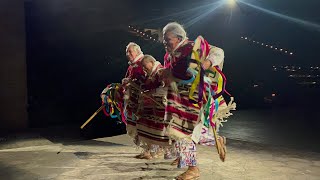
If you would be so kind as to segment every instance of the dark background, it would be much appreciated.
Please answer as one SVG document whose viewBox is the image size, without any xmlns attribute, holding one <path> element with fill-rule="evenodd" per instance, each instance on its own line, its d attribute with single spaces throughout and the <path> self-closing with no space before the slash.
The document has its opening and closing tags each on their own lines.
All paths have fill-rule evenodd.
<svg viewBox="0 0 320 180">
<path fill-rule="evenodd" d="M 228 7 L 224 6 L 197 20 L 195 18 L 211 9 L 209 4 L 216 1 L 194 1 L 188 0 L 166 1 L 141 1 L 119 0 L 115 1 L 95 0 L 25 0 L 26 41 L 28 90 L 28 103 L 29 123 L 30 127 L 47 127 L 56 125 L 81 124 L 100 106 L 100 93 L 108 83 L 120 82 L 124 75 L 128 66 L 125 54 L 125 47 L 129 42 L 134 41 L 140 45 L 145 54 L 151 54 L 161 62 L 165 52 L 162 44 L 146 41 L 128 32 L 128 25 L 134 25 L 143 28 L 151 28 L 160 29 L 167 23 L 171 21 L 177 21 L 185 25 L 190 39 L 195 39 L 197 35 L 202 35 L 212 44 L 224 49 L 225 53 L 224 71 L 228 79 L 227 89 L 235 97 L 239 110 L 277 109 L 273 112 L 282 112 L 287 113 L 299 111 L 308 115 L 297 118 L 297 122 L 305 121 L 318 129 L 319 125 L 317 111 L 320 98 L 318 86 L 302 86 L 297 84 L 295 80 L 289 79 L 286 71 L 273 72 L 273 66 L 291 65 L 304 67 L 308 71 L 310 67 L 319 65 L 319 49 L 320 31 L 319 26 L 311 26 L 307 24 L 299 23 L 267 14 L 241 3 L 232 10 Z M 284 0 L 280 2 L 275 0 L 270 1 L 246 1 L 277 12 L 316 23 L 320 24 L 320 16 L 318 10 L 320 2 L 316 0 L 300 1 Z M 123 131 L 124 126 L 100 114 L 87 128 L 96 131 Z M 254 39 L 292 50 L 294 56 L 286 55 L 240 39 L 241 35 Z M 275 92 L 277 98 L 273 98 L 271 103 L 267 103 L 263 98 L 268 97 Z M 253 84 L 259 84 L 259 88 L 253 88 Z M 183 11 L 187 12 L 168 16 Z M 196 7 L 204 7 L 192 11 Z"/>
</svg>

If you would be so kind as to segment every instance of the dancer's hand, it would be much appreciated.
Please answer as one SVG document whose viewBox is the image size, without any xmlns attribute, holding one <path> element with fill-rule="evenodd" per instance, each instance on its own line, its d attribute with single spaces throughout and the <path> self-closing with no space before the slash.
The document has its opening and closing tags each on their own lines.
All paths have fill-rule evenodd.
<svg viewBox="0 0 320 180">
<path fill-rule="evenodd" d="M 207 60 L 202 61 L 202 66 L 204 70 L 205 70 L 209 69 L 212 65 L 211 61 L 206 59 Z"/>
<path fill-rule="evenodd" d="M 160 77 L 159 78 L 161 82 L 161 86 L 164 87 L 170 84 L 173 80 L 172 81 L 172 76 L 170 70 L 166 69 L 164 69 L 159 73 Z"/>
<path fill-rule="evenodd" d="M 101 92 L 100 96 L 103 103 L 104 102 L 107 90 L 109 89 L 107 88 L 106 88 Z"/>
<path fill-rule="evenodd" d="M 129 78 L 125 78 L 123 79 L 122 80 L 122 84 L 124 85 L 129 83 L 130 79 Z"/>
<path fill-rule="evenodd" d="M 107 103 L 103 101 L 105 101 L 106 94 L 101 94 L 100 97 L 101 97 L 101 101 L 105 103 Z"/>
<path fill-rule="evenodd" d="M 166 69 L 161 69 L 163 70 L 159 70 L 159 74 L 162 79 L 166 79 L 170 77 L 170 70 Z"/>
</svg>

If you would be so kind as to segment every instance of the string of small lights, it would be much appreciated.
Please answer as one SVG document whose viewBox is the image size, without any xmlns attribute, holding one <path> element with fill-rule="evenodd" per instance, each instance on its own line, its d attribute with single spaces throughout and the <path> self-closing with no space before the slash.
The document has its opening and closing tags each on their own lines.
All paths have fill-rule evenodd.
<svg viewBox="0 0 320 180">
<path fill-rule="evenodd" d="M 274 45 L 270 44 L 255 40 L 251 39 L 247 37 L 241 36 L 241 40 L 244 40 L 263 47 L 268 48 L 282 53 L 284 54 L 293 55 L 295 54 L 291 51 L 287 50 L 288 49 L 278 47 Z M 141 28 L 135 27 L 131 25 L 128 26 L 130 32 L 136 33 L 134 34 L 142 38 L 149 41 L 152 41 L 160 43 L 160 41 L 156 39 L 158 38 L 154 36 L 150 33 L 148 34 L 145 30 L 141 30 Z"/>
<path fill-rule="evenodd" d="M 128 26 L 128 27 L 130 31 L 134 32 L 135 34 L 145 39 L 146 40 L 157 42 L 161 42 L 155 38 L 157 37 L 152 36 L 152 34 L 148 34 L 147 32 L 143 30 L 138 30 L 140 29 L 131 25 Z"/>
<path fill-rule="evenodd" d="M 250 42 L 254 44 L 259 45 L 266 48 L 272 49 L 279 52 L 290 55 L 291 55 L 295 54 L 293 52 L 286 49 L 285 48 L 281 48 L 271 44 L 262 42 L 260 41 L 254 40 L 247 37 L 245 37 L 241 36 L 241 40 L 244 40 Z"/>
</svg>

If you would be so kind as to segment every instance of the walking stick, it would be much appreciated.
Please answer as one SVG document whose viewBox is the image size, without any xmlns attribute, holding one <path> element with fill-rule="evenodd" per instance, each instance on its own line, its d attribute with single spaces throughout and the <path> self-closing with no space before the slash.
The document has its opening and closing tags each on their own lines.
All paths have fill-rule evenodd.
<svg viewBox="0 0 320 180">
<path fill-rule="evenodd" d="M 225 146 L 224 144 L 220 144 L 221 140 L 218 144 L 218 139 L 216 131 L 216 129 L 212 127 L 215 141 L 215 143 L 217 150 L 218 153 L 221 161 L 223 162 L 225 161 L 225 157 L 226 153 L 225 149 L 221 149 L 221 146 Z M 225 151 L 223 157 L 221 154 L 222 152 L 220 151 Z"/>
<path fill-rule="evenodd" d="M 220 145 L 218 143 L 217 133 L 216 132 L 215 127 L 212 127 L 214 138 L 215 139 L 215 143 L 217 150 L 217 151 L 220 156 Z"/>
<path fill-rule="evenodd" d="M 96 109 L 96 113 L 95 111 L 91 116 L 80 128 L 83 129 L 96 115 L 106 106 L 104 105 L 100 106 L 100 107 L 97 111 Z"/>
<path fill-rule="evenodd" d="M 143 93 L 142 95 L 146 97 L 151 99 L 153 102 L 162 107 L 164 107 L 164 105 L 160 103 L 155 100 L 150 96 Z M 137 86 L 132 83 L 129 84 L 136 89 L 141 91 L 141 89 L 137 87 Z"/>
</svg>

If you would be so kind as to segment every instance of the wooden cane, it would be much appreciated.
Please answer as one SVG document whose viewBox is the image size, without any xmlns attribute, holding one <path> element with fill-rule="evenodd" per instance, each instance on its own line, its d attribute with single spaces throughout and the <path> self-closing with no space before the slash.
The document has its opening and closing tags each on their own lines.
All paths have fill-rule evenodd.
<svg viewBox="0 0 320 180">
<path fill-rule="evenodd" d="M 100 106 L 100 107 L 97 111 L 93 113 L 89 119 L 79 128 L 83 129 L 97 114 L 106 106 L 104 105 Z"/>
<path fill-rule="evenodd" d="M 217 135 L 215 128 L 216 127 L 212 127 L 214 138 L 215 139 L 215 143 L 217 150 L 217 151 L 220 156 L 220 144 L 218 144 L 218 140 Z"/>
<path fill-rule="evenodd" d="M 164 107 L 164 105 L 158 102 L 148 95 L 147 95 L 143 93 L 142 95 L 148 98 L 149 98 L 158 105 L 162 107 Z M 131 83 L 129 84 L 136 89 L 141 91 L 142 90 L 135 85 Z"/>
</svg>

